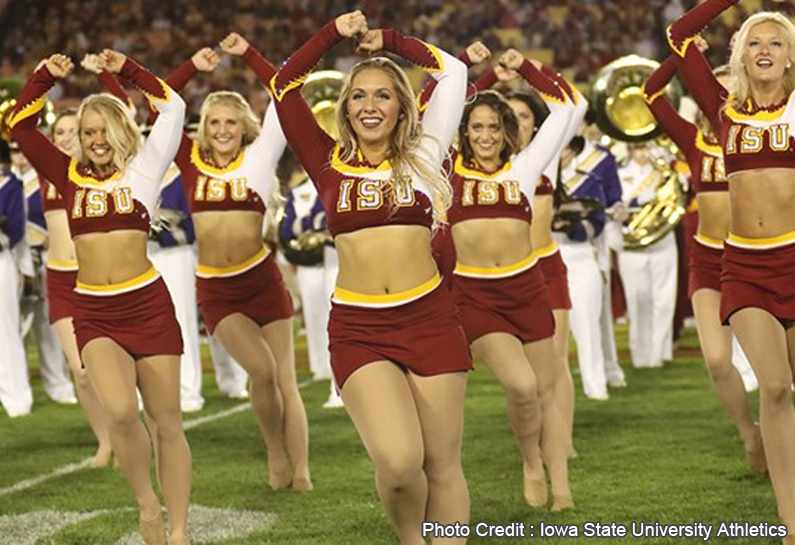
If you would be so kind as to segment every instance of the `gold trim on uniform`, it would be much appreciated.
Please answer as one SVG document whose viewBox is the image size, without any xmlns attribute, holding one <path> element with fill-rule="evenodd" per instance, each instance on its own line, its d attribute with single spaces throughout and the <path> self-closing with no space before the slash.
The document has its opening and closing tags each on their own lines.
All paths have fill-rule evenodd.
<svg viewBox="0 0 795 545">
<path fill-rule="evenodd" d="M 724 241 L 722 240 L 711 238 L 699 233 L 698 233 L 692 238 L 698 243 L 702 245 L 710 248 L 722 250 L 724 247 Z"/>
<path fill-rule="evenodd" d="M 336 303 L 354 306 L 374 308 L 383 308 L 399 306 L 419 299 L 436 289 L 440 285 L 442 280 L 438 272 L 431 279 L 416 287 L 402 292 L 387 294 L 364 294 L 351 291 L 336 286 L 333 293 L 332 301 Z"/>
<path fill-rule="evenodd" d="M 538 257 L 536 252 L 532 252 L 530 255 L 516 263 L 506 266 L 489 268 L 485 267 L 474 267 L 457 263 L 455 268 L 453 274 L 461 276 L 476 278 L 490 278 L 490 279 L 510 277 L 530 269 L 537 263 Z"/>
<path fill-rule="evenodd" d="M 46 264 L 47 268 L 52 270 L 64 272 L 70 272 L 78 270 L 78 263 L 75 261 L 60 262 L 48 260 Z"/>
<path fill-rule="evenodd" d="M 779 236 L 767 238 L 747 238 L 738 236 L 730 233 L 726 242 L 733 246 L 742 248 L 760 250 L 785 246 L 795 242 L 795 230 Z"/>
<path fill-rule="evenodd" d="M 196 276 L 203 278 L 230 277 L 241 274 L 255 267 L 264 261 L 270 253 L 269 249 L 264 246 L 250 258 L 238 264 L 226 267 L 215 267 L 199 264 L 196 270 Z"/>
<path fill-rule="evenodd" d="M 104 296 L 111 296 L 133 291 L 146 286 L 154 282 L 161 277 L 159 273 L 152 265 L 147 271 L 140 275 L 124 282 L 114 284 L 102 285 L 92 285 L 83 283 L 78 280 L 76 284 L 75 292 L 87 295 Z"/>
<path fill-rule="evenodd" d="M 535 250 L 534 253 L 539 259 L 548 257 L 558 252 L 559 246 L 555 240 L 548 245 L 539 249 Z"/>
</svg>

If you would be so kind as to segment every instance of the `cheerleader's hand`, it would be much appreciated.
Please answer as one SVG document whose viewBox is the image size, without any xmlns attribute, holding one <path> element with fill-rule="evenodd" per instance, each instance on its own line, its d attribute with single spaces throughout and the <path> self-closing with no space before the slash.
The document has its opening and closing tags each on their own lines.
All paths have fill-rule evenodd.
<svg viewBox="0 0 795 545">
<path fill-rule="evenodd" d="M 60 53 L 56 53 L 51 56 L 44 62 L 52 76 L 58 79 L 63 79 L 70 75 L 74 69 L 74 65 L 70 58 Z"/>
<path fill-rule="evenodd" d="M 219 44 L 222 51 L 230 55 L 237 56 L 241 56 L 245 53 L 249 46 L 249 42 L 236 32 L 232 32 L 223 39 Z"/>
<path fill-rule="evenodd" d="M 487 60 L 491 57 L 491 52 L 486 45 L 479 41 L 475 41 L 466 48 L 466 53 L 473 65 L 479 64 Z"/>
<path fill-rule="evenodd" d="M 217 68 L 221 62 L 221 58 L 219 54 L 209 47 L 205 47 L 196 52 L 190 59 L 197 70 L 205 72 L 211 72 Z"/>
<path fill-rule="evenodd" d="M 364 15 L 360 10 L 347 13 L 340 16 L 335 19 L 335 26 L 340 35 L 345 38 L 355 38 L 360 39 L 364 37 L 368 30 L 367 21 Z"/>
<path fill-rule="evenodd" d="M 127 58 L 123 53 L 109 49 L 104 49 L 99 55 L 101 68 L 106 71 L 117 74 L 120 72 Z"/>
<path fill-rule="evenodd" d="M 504 52 L 501 56 L 499 60 L 499 64 L 505 68 L 511 70 L 518 71 L 525 59 L 521 53 L 515 49 L 511 48 Z"/>
<path fill-rule="evenodd" d="M 368 30 L 359 40 L 359 44 L 357 48 L 357 52 L 365 54 L 371 54 L 380 51 L 383 47 L 383 34 L 381 29 L 376 29 L 372 30 Z"/>
<path fill-rule="evenodd" d="M 100 67 L 100 60 L 99 55 L 91 53 L 87 53 L 83 58 L 80 63 L 82 68 L 86 70 L 95 74 L 99 74 L 102 70 Z"/>
</svg>

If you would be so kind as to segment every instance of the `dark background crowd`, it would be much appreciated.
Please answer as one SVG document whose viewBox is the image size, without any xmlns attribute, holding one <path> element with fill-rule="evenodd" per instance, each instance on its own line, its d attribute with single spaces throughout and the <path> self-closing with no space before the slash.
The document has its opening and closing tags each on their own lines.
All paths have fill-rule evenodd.
<svg viewBox="0 0 795 545">
<path fill-rule="evenodd" d="M 362 9 L 373 26 L 393 27 L 456 53 L 478 38 L 495 52 L 513 45 L 552 65 L 583 85 L 607 62 L 630 52 L 659 60 L 667 54 L 664 32 L 667 24 L 693 5 L 696 0 L 404 0 L 393 2 L 370 0 L 228 0 L 220 2 L 200 2 L 189 0 L 0 0 L 0 77 L 24 76 L 31 71 L 39 60 L 55 52 L 63 52 L 78 61 L 84 54 L 109 47 L 126 53 L 156 73 L 164 76 L 202 47 L 215 44 L 232 29 L 242 34 L 274 63 L 280 62 L 332 17 L 355 8 Z M 244 66 L 227 60 L 210 78 L 199 78 L 186 95 L 192 109 L 209 90 L 222 88 L 242 91 L 259 111 L 268 98 L 254 82 L 254 76 Z M 736 18 L 745 18 L 744 11 L 767 6 L 770 0 L 746 1 L 707 33 L 713 62 L 720 63 L 727 59 L 727 48 Z M 53 99 L 78 98 L 98 89 L 95 78 L 81 70 L 54 91 Z M 340 47 L 324 61 L 330 67 L 346 70 L 355 60 L 350 44 Z"/>
</svg>

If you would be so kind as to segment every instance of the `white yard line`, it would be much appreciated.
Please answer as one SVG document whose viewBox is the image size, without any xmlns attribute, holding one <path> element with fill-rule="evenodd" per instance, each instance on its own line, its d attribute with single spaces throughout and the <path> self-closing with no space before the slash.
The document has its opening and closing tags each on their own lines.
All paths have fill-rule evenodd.
<svg viewBox="0 0 795 545">
<path fill-rule="evenodd" d="M 89 457 L 79 462 L 65 465 L 50 472 L 39 476 L 23 480 L 5 488 L 0 488 L 0 497 L 2 497 L 32 488 L 33 487 L 53 479 L 79 471 L 86 468 L 90 467 L 93 457 Z M 221 412 L 189 420 L 184 423 L 183 428 L 187 431 L 204 424 L 224 418 L 243 411 L 249 408 L 251 403 L 247 402 Z M 308 380 L 298 384 L 299 389 L 303 389 L 314 381 Z"/>
</svg>

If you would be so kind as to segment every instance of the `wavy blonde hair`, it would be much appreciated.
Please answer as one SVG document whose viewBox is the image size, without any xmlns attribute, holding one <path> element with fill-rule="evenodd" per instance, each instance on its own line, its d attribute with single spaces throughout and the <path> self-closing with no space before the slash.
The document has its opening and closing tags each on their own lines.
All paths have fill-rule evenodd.
<svg viewBox="0 0 795 545">
<path fill-rule="evenodd" d="M 82 146 L 83 117 L 88 110 L 98 113 L 104 120 L 106 125 L 106 138 L 114 152 L 112 163 L 118 172 L 124 172 L 128 164 L 139 151 L 142 144 L 141 131 L 131 118 L 128 106 L 115 96 L 105 93 L 89 95 L 82 102 L 77 112 L 77 132 L 80 144 L 75 151 L 75 155 L 78 162 L 87 166 L 92 165 Z"/>
<path fill-rule="evenodd" d="M 199 125 L 196 140 L 201 150 L 206 153 L 210 153 L 211 149 L 207 137 L 208 112 L 213 106 L 220 105 L 227 107 L 234 111 L 243 125 L 242 148 L 248 146 L 259 136 L 261 128 L 260 123 L 247 100 L 240 93 L 229 91 L 219 91 L 208 94 L 201 107 Z"/>
<path fill-rule="evenodd" d="M 784 71 L 783 82 L 786 94 L 788 97 L 795 88 L 795 26 L 790 20 L 780 13 L 776 12 L 759 12 L 748 18 L 743 24 L 737 34 L 736 41 L 731 53 L 730 62 L 732 81 L 730 87 L 731 99 L 731 106 L 740 107 L 745 104 L 750 97 L 750 82 L 745 68 L 742 61 L 743 54 L 747 46 L 751 30 L 759 24 L 770 22 L 777 24 L 783 31 L 788 50 L 788 58 L 790 66 Z"/>
<path fill-rule="evenodd" d="M 414 171 L 431 186 L 436 196 L 432 197 L 434 226 L 438 225 L 452 202 L 452 189 L 446 176 L 441 169 L 434 170 L 416 156 L 423 133 L 423 128 L 419 121 L 419 115 L 413 90 L 406 74 L 396 63 L 386 57 L 374 57 L 357 63 L 346 76 L 336 108 L 336 119 L 339 130 L 339 142 L 341 149 L 341 160 L 345 162 L 352 160 L 359 150 L 357 137 L 347 114 L 347 106 L 351 93 L 351 83 L 358 74 L 366 70 L 379 70 L 386 74 L 392 83 L 399 103 L 400 113 L 391 137 L 388 159 L 393 169 L 394 180 L 401 184 Z"/>
</svg>

